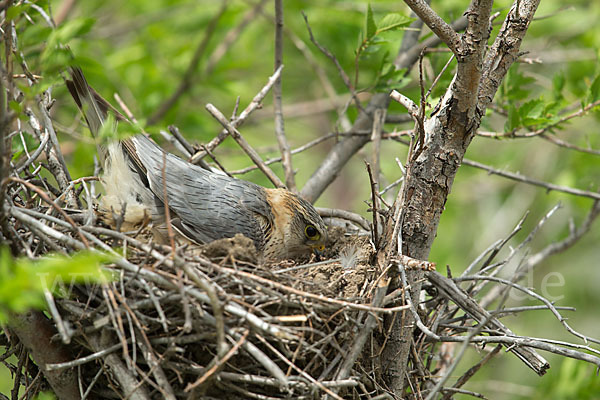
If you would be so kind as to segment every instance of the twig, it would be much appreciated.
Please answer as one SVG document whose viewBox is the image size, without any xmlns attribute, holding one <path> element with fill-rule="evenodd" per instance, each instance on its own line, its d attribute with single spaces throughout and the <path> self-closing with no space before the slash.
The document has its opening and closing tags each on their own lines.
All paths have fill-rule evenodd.
<svg viewBox="0 0 600 400">
<path fill-rule="evenodd" d="M 217 372 L 217 370 L 223 366 L 233 355 L 237 353 L 237 352 L 241 346 L 246 340 L 250 331 L 246 329 L 242 335 L 242 336 L 223 357 L 219 359 L 217 363 L 210 368 L 206 373 L 193 383 L 187 385 L 184 392 L 189 392 L 204 382 Z"/>
<path fill-rule="evenodd" d="M 31 190 L 35 192 L 47 203 L 54 209 L 60 213 L 66 221 L 70 224 L 73 229 L 79 236 L 85 246 L 89 248 L 89 244 L 87 240 L 83 235 L 80 230 L 79 226 L 72 220 L 66 212 L 53 201 L 48 197 L 48 195 L 39 188 L 29 182 L 28 182 L 16 177 L 10 177 L 9 180 L 14 181 L 26 186 Z"/>
<path fill-rule="evenodd" d="M 329 133 L 329 134 L 319 137 L 295 149 L 291 150 L 291 154 L 294 155 L 306 150 L 319 144 L 326 140 L 329 140 L 340 135 L 336 133 Z M 257 166 L 253 165 L 243 169 L 231 171 L 229 172 L 234 175 L 244 174 L 257 169 Z M 274 163 L 283 161 L 281 157 L 275 157 L 264 161 L 266 165 L 270 165 Z"/>
<path fill-rule="evenodd" d="M 227 350 L 227 345 L 225 341 L 225 326 L 221 303 L 216 293 L 214 286 L 207 280 L 202 278 L 186 263 L 182 263 L 182 267 L 183 269 L 193 282 L 206 292 L 210 300 L 213 311 L 213 315 L 215 319 L 215 323 L 217 343 L 217 357 L 225 357 L 225 353 Z"/>
<path fill-rule="evenodd" d="M 366 341 L 377 324 L 377 315 L 369 313 L 363 327 L 357 327 L 358 333 L 349 350 L 349 351 L 336 376 L 336 380 L 346 379 L 349 375 L 352 368 L 355 362 L 363 350 Z M 388 288 L 389 279 L 381 279 L 373 296 L 372 305 L 373 308 L 379 308 L 383 301 Z"/>
<path fill-rule="evenodd" d="M 45 278 L 42 276 L 40 276 L 44 286 L 43 285 L 44 290 L 43 291 L 46 302 L 51 315 L 56 325 L 56 327 L 61 337 L 62 342 L 65 344 L 69 344 L 71 341 L 74 332 L 69 326 L 62 318 L 56 306 L 52 293 L 48 287 L 47 287 Z"/>
<path fill-rule="evenodd" d="M 274 110 L 274 118 L 275 132 L 282 157 L 285 176 L 285 180 L 287 187 L 290 191 L 295 192 L 296 188 L 295 179 L 291 156 L 290 147 L 285 134 L 283 113 L 282 106 L 282 85 L 280 76 L 276 81 L 273 88 Z M 282 0 L 275 0 L 275 56 L 274 69 L 276 70 L 283 65 L 283 28 L 284 24 L 283 13 L 283 5 Z"/>
<path fill-rule="evenodd" d="M 41 99 L 38 105 L 44 119 L 44 125 L 43 129 L 37 118 L 31 109 L 26 107 L 24 112 L 29 118 L 29 124 L 38 135 L 43 132 L 49 134 L 49 140 L 45 149 L 48 160 L 48 167 L 59 185 L 60 191 L 65 191 L 71 179 L 70 175 L 60 149 L 52 123 L 48 113 L 43 111 L 47 105 Z M 79 205 L 70 191 L 67 198 L 67 203 L 70 207 L 75 208 Z"/>
<path fill-rule="evenodd" d="M 520 349 L 524 350 L 530 347 L 551 352 L 552 353 L 588 362 L 600 367 L 600 358 L 583 352 L 567 349 L 557 346 L 553 344 L 527 337 L 508 335 L 504 335 L 502 336 L 475 336 L 469 339 L 471 343 L 480 343 L 484 344 L 489 343 L 499 343 L 503 344 L 513 351 L 516 349 Z M 466 338 L 463 336 L 441 336 L 440 340 L 444 342 L 463 342 Z"/>
<path fill-rule="evenodd" d="M 370 231 L 370 224 L 365 218 L 358 214 L 348 211 L 339 209 L 325 208 L 321 207 L 317 207 L 316 209 L 320 216 L 326 218 L 338 218 L 347 220 L 352 222 L 357 225 L 361 228 L 366 231 Z"/>
<path fill-rule="evenodd" d="M 230 274 L 245 277 L 250 279 L 267 285 L 276 288 L 281 289 L 299 296 L 309 298 L 320 301 L 354 309 L 373 312 L 378 312 L 390 314 L 407 309 L 409 306 L 400 306 L 387 308 L 373 307 L 369 305 L 354 303 L 337 299 L 329 298 L 321 294 L 316 294 L 299 290 L 277 282 L 242 271 L 238 271 L 233 269 L 214 265 L 214 267 Z"/>
<path fill-rule="evenodd" d="M 563 123 L 575 118 L 583 116 L 596 107 L 600 105 L 600 99 L 582 107 L 578 110 L 562 117 L 556 121 L 537 129 L 533 130 L 530 129 L 529 132 L 523 134 L 519 134 L 515 132 L 502 133 L 486 132 L 478 132 L 479 135 L 483 137 L 494 138 L 501 138 L 505 137 L 512 138 L 522 138 L 541 137 L 560 146 L 573 149 L 591 154 L 598 155 L 600 152 L 594 150 L 582 148 L 576 146 L 562 141 L 553 135 L 546 135 L 547 132 Z"/>
<path fill-rule="evenodd" d="M 261 376 L 226 372 L 219 372 L 218 375 L 220 379 L 249 384 L 255 384 L 261 386 L 272 386 L 279 387 L 279 382 L 274 379 Z M 319 381 L 323 386 L 331 388 L 332 387 L 353 387 L 358 385 L 357 380 L 350 378 L 345 380 L 325 381 Z M 311 383 L 300 379 L 292 379 L 296 377 L 290 377 L 290 381 L 289 383 L 291 387 L 298 386 L 310 386 L 314 388 L 318 388 L 314 385 L 310 384 Z"/>
<path fill-rule="evenodd" d="M 138 341 L 137 345 L 140 347 L 143 356 L 145 360 L 150 367 L 150 371 L 153 375 L 159 388 L 160 393 L 165 400 L 176 400 L 175 393 L 162 367 L 161 366 L 160 359 L 156 357 L 148 339 L 144 332 L 139 331 L 143 338 L 143 340 Z M 141 329 L 141 326 L 137 320 L 138 329 Z"/>
<path fill-rule="evenodd" d="M 495 318 L 489 318 L 490 313 L 484 309 L 473 299 L 469 296 L 451 279 L 446 278 L 435 271 L 429 271 L 427 274 L 429 281 L 446 297 L 452 301 L 459 307 L 479 322 L 490 319 L 488 325 L 501 332 L 507 333 L 509 336 L 514 334 Z M 517 356 L 529 367 L 541 376 L 544 375 L 549 366 L 548 362 L 531 349 L 518 347 L 511 347 L 509 350 Z"/>
<path fill-rule="evenodd" d="M 513 230 L 503 239 L 498 240 L 489 247 L 476 258 L 463 272 L 461 276 L 469 274 L 477 265 L 485 255 L 489 253 L 489 255 L 485 261 L 484 261 L 479 269 L 483 269 L 487 267 L 500 251 L 522 228 L 528 213 L 526 213 L 517 224 Z"/>
<path fill-rule="evenodd" d="M 469 333 L 464 339 L 463 343 L 451 364 L 446 370 L 444 374 L 436 383 L 427 396 L 426 400 L 433 400 L 438 392 L 440 391 L 444 384 L 447 380 L 452 374 L 460 361 L 464 355 L 469 344 L 473 337 L 477 335 L 485 325 L 491 317 L 491 313 L 479 326 L 473 329 Z"/>
<path fill-rule="evenodd" d="M 142 385 L 142 382 L 139 382 L 132 376 L 130 371 L 115 354 L 109 354 L 103 358 L 104 363 L 108 365 L 114 376 L 120 384 L 123 389 L 123 393 L 131 400 L 149 400 L 150 397 L 145 386 Z M 104 329 L 99 337 L 96 335 L 92 335 L 88 338 L 91 345 L 95 352 L 97 352 L 107 347 L 110 342 L 110 335 L 106 329 Z"/>
<path fill-rule="evenodd" d="M 122 343 L 118 343 L 111 346 L 100 350 L 87 356 L 76 359 L 68 362 L 51 364 L 46 365 L 47 370 L 51 371 L 64 369 L 71 368 L 82 365 L 88 363 L 97 359 L 103 358 L 107 355 L 116 351 L 122 348 Z"/>
<path fill-rule="evenodd" d="M 419 112 L 419 107 L 409 98 L 403 95 L 396 90 L 392 90 L 389 96 L 396 101 L 406 108 L 414 121 L 418 118 Z"/>
<path fill-rule="evenodd" d="M 552 192 L 552 190 L 578 196 L 591 198 L 596 200 L 600 200 L 600 193 L 592 192 L 549 183 L 515 173 L 502 171 L 478 162 L 465 159 L 463 159 L 463 164 L 481 169 L 493 174 L 517 181 L 536 186 L 542 187 Z"/>
<path fill-rule="evenodd" d="M 386 110 L 382 109 L 376 109 L 373 118 L 372 135 L 371 133 L 372 151 L 371 160 L 373 171 L 373 175 L 375 179 L 376 187 L 376 192 L 379 193 L 379 184 L 381 172 L 380 163 L 380 151 L 383 128 L 385 120 Z"/>
<path fill-rule="evenodd" d="M 307 379 L 311 382 L 329 395 L 333 397 L 338 400 L 343 400 L 343 399 L 326 387 L 310 375 L 298 367 L 290 361 L 274 347 L 272 345 L 259 335 L 255 336 L 268 348 L 283 361 L 290 366 L 301 375 Z"/>
<path fill-rule="evenodd" d="M 544 134 L 539 135 L 539 137 L 556 145 L 561 147 L 580 152 L 595 155 L 600 156 L 600 150 L 596 150 L 582 147 L 574 145 L 568 142 L 562 140 L 552 134 L 549 135 L 544 133 Z"/>
<path fill-rule="evenodd" d="M 439 73 L 435 78 L 427 92 L 424 97 L 426 101 L 426 99 L 428 99 L 431 93 L 437 84 L 444 73 L 450 65 L 453 60 L 455 59 L 455 55 L 453 53 L 452 55 Z M 424 49 L 428 49 L 425 46 Z"/>
<path fill-rule="evenodd" d="M 269 79 L 267 83 L 255 96 L 250 103 L 239 115 L 235 120 L 231 122 L 232 126 L 237 127 L 241 125 L 251 113 L 259 107 L 262 101 L 274 84 L 280 75 L 283 68 L 283 64 Z M 229 134 L 228 130 L 224 129 L 206 145 L 206 148 L 211 151 L 215 149 Z M 199 151 L 191 157 L 189 161 L 196 164 L 196 163 L 207 155 L 207 151 Z"/>
<path fill-rule="evenodd" d="M 44 130 L 43 136 L 37 149 L 21 164 L 16 167 L 15 172 L 16 175 L 20 174 L 22 171 L 35 161 L 36 161 L 39 156 L 45 149 L 49 140 L 50 136 L 48 131 Z"/>
<path fill-rule="evenodd" d="M 223 126 L 246 153 L 272 183 L 278 188 L 283 188 L 285 185 L 270 168 L 266 165 L 259 155 L 248 143 L 242 136 L 238 130 L 234 127 L 218 109 L 209 103 L 205 107 L 214 118 Z"/>
<path fill-rule="evenodd" d="M 460 51 L 461 41 L 460 37 L 453 28 L 434 12 L 424 0 L 405 0 L 405 2 L 421 20 L 423 20 L 432 31 L 452 50 L 452 52 L 458 55 Z"/>
<path fill-rule="evenodd" d="M 519 290 L 536 299 L 544 303 L 552 312 L 567 331 L 587 343 L 588 341 L 600 344 L 600 340 L 582 334 L 574 330 L 570 326 L 554 306 L 551 302 L 542 296 L 512 281 L 496 277 L 483 275 L 473 275 L 471 276 L 462 276 L 454 279 L 458 282 L 474 280 L 488 280 L 501 283 Z"/>
<path fill-rule="evenodd" d="M 177 141 L 177 142 L 181 144 L 186 153 L 185 154 L 186 157 L 190 157 L 193 155 L 194 151 L 193 147 L 181 134 L 179 130 L 176 126 L 172 125 L 169 125 L 168 128 L 169 131 Z"/>
<path fill-rule="evenodd" d="M 379 221 L 378 209 L 379 211 L 377 192 L 377 182 L 373 176 L 370 164 L 367 162 L 365 162 L 370 182 L 372 202 L 373 228 L 373 242 L 377 250 L 380 236 L 378 231 Z"/>
<path fill-rule="evenodd" d="M 497 355 L 502 347 L 501 345 L 497 345 L 492 351 L 488 353 L 477 363 L 466 371 L 456 382 L 452 387 L 456 389 L 459 388 L 463 385 L 483 366 L 490 360 Z M 452 396 L 453 392 L 448 392 L 444 394 L 441 400 L 449 400 Z"/>
<path fill-rule="evenodd" d="M 350 79 L 343 69 L 336 57 L 326 48 L 319 43 L 315 38 L 309 23 L 308 18 L 304 12 L 302 12 L 303 17 L 312 43 L 327 57 L 333 62 L 337 69 L 339 74 L 350 93 L 352 97 L 357 108 L 363 112 L 365 111 L 360 102 L 356 94 L 355 88 L 352 84 Z"/>
</svg>

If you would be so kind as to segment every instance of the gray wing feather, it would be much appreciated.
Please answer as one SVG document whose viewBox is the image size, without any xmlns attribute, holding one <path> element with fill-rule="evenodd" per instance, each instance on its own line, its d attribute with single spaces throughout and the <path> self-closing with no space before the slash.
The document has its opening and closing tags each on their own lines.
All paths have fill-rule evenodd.
<svg viewBox="0 0 600 400">
<path fill-rule="evenodd" d="M 273 217 L 266 200 L 266 196 L 263 188 L 252 183 L 211 172 L 187 162 L 174 155 L 166 153 L 145 136 L 139 135 L 132 138 L 136 148 L 136 153 L 146 170 L 150 188 L 156 197 L 164 204 L 163 167 L 163 160 L 166 160 L 165 174 L 169 208 L 176 213 L 186 231 L 192 234 L 192 239 L 202 242 L 207 242 L 221 238 L 232 237 L 237 233 L 241 233 L 254 241 L 259 248 L 264 245 L 262 227 L 256 214 L 262 215 L 267 221 L 271 221 Z"/>
</svg>

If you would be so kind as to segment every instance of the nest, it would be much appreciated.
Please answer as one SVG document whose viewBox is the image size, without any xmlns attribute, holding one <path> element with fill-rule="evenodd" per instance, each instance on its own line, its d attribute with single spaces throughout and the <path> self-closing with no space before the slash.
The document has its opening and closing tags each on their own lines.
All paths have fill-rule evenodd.
<svg viewBox="0 0 600 400">
<path fill-rule="evenodd" d="M 378 274 L 365 263 L 364 255 L 352 254 L 357 259 L 351 268 L 344 268 L 338 260 L 296 265 L 292 263 L 257 265 L 252 258 L 252 242 L 242 236 L 218 241 L 207 246 L 181 249 L 172 254 L 169 249 L 127 239 L 127 259 L 112 267 L 118 273 L 119 279 L 102 286 L 77 287 L 75 295 L 57 302 L 63 321 L 69 324 L 78 359 L 88 359 L 100 354 L 108 368 L 86 368 L 88 375 L 81 378 L 89 385 L 95 380 L 95 393 L 106 398 L 129 394 L 135 389 L 127 383 L 143 381 L 149 398 L 185 397 L 190 394 L 220 398 L 312 398 L 318 393 L 348 392 L 362 384 L 356 377 L 336 381 L 336 374 L 360 323 L 362 299 L 368 299 Z M 123 245 L 118 236 L 103 228 L 96 236 L 110 246 Z M 343 301 L 346 292 L 354 296 Z M 354 248 L 358 254 L 365 250 Z"/>
<path fill-rule="evenodd" d="M 363 371 L 360 378 L 344 365 L 369 312 L 371 299 L 382 272 L 369 265 L 372 252 L 368 236 L 351 235 L 340 228 L 330 228 L 331 243 L 325 260 L 288 261 L 275 264 L 259 263 L 252 241 L 240 235 L 201 246 L 188 244 L 172 247 L 153 243 L 148 227 L 135 232 L 121 232 L 104 225 L 91 210 L 57 210 L 39 203 L 32 207 L 14 206 L 11 213 L 15 232 L 38 256 L 55 250 L 74 251 L 90 246 L 113 254 L 113 262 L 104 266 L 112 272 L 113 280 L 104 284 L 77 285 L 66 288 L 66 297 L 51 297 L 53 320 L 58 332 L 54 339 L 68 344 L 74 360 L 47 365 L 48 369 L 56 371 L 77 367 L 79 381 L 87 397 L 120 398 L 137 394 L 143 398 L 187 398 L 190 394 L 204 398 L 313 398 L 328 394 L 336 398 L 377 392 L 375 371 Z M 12 184 L 13 194 L 21 190 L 19 182 Z M 369 355 L 359 350 L 354 359 Z M 386 304 L 393 304 L 397 298 L 389 297 Z"/>
</svg>

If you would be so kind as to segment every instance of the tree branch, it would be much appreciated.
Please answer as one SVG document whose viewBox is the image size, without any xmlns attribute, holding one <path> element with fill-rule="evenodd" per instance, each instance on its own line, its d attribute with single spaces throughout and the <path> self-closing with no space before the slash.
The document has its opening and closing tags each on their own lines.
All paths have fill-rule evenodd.
<svg viewBox="0 0 600 400">
<path fill-rule="evenodd" d="M 295 179 L 291 156 L 290 147 L 285 134 L 283 113 L 282 106 L 282 85 L 281 76 L 275 81 L 273 88 L 274 110 L 274 117 L 275 131 L 282 159 L 282 163 L 284 168 L 285 180 L 287 187 L 290 191 L 296 192 L 296 188 Z M 283 54 L 283 7 L 282 0 L 275 0 L 275 58 L 274 69 L 276 70 L 282 66 Z"/>
<path fill-rule="evenodd" d="M 418 17 L 427 24 L 427 25 L 457 56 L 460 51 L 461 39 L 457 32 L 438 15 L 434 12 L 426 1 L 422 0 L 405 0 L 405 2 Z"/>
<path fill-rule="evenodd" d="M 517 60 L 519 53 L 521 44 L 539 4 L 540 0 L 515 0 L 493 44 L 487 54 L 484 61 L 483 68 L 483 73 L 479 87 L 478 96 L 478 115 L 483 116 L 488 106 L 492 101 L 498 88 L 511 65 Z"/>
<path fill-rule="evenodd" d="M 31 356 L 42 372 L 58 398 L 62 400 L 79 399 L 80 397 L 75 370 L 71 368 L 58 371 L 45 369 L 47 364 L 69 362 L 72 358 L 69 352 L 68 347 L 58 342 L 53 342 L 51 339 L 56 332 L 52 323 L 39 311 L 32 311 L 12 318 L 10 325 L 11 329 L 16 333 L 20 340 L 30 352 Z"/>
</svg>

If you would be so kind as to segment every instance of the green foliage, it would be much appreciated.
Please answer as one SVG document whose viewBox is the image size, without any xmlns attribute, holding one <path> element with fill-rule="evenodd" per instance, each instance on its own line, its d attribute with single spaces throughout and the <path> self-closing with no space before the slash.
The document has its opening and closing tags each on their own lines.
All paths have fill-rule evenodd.
<svg viewBox="0 0 600 400">
<path fill-rule="evenodd" d="M 33 261 L 27 258 L 13 259 L 7 247 L 0 247 L 0 323 L 6 323 L 10 313 L 20 313 L 32 308 L 44 309 L 45 305 L 44 293 L 47 289 L 56 295 L 66 295 L 65 290 L 68 285 L 76 283 L 83 283 L 106 282 L 109 277 L 108 272 L 100 268 L 101 264 L 110 261 L 111 257 L 101 253 L 88 251 L 82 251 L 72 256 L 56 255 L 50 255 L 41 259 Z"/>
<path fill-rule="evenodd" d="M 129 137 L 136 134 L 143 132 L 143 127 L 139 123 L 135 124 L 126 122 L 117 122 L 113 114 L 108 114 L 98 134 L 99 141 L 104 144 Z"/>
<path fill-rule="evenodd" d="M 520 101 L 528 97 L 532 90 L 532 86 L 536 81 L 533 77 L 527 76 L 520 70 L 520 64 L 514 64 L 509 70 L 500 88 L 499 92 L 501 101 L 505 102 Z"/>
<path fill-rule="evenodd" d="M 378 24 L 375 21 L 371 5 L 369 2 L 367 9 L 364 31 L 362 32 L 357 49 L 355 51 L 355 79 L 354 86 L 358 86 L 359 66 L 359 60 L 366 57 L 373 57 L 380 55 L 383 43 L 387 43 L 385 39 L 382 35 L 387 32 L 407 29 L 407 27 L 414 19 L 399 13 L 390 13 L 385 15 Z M 388 61 L 389 52 L 385 52 L 381 58 L 382 61 L 378 71 L 375 86 L 378 90 L 388 90 L 392 88 L 396 89 L 402 87 L 407 82 L 403 80 L 406 71 L 397 70 L 392 63 Z"/>
<path fill-rule="evenodd" d="M 65 66 L 70 64 L 71 57 L 71 53 L 66 45 L 75 38 L 80 37 L 90 31 L 96 21 L 91 18 L 77 18 L 72 20 L 67 21 L 63 24 L 52 30 L 49 36 L 44 49 L 41 55 L 41 60 L 43 69 L 51 73 L 55 73 L 65 68 Z"/>
<path fill-rule="evenodd" d="M 590 86 L 586 100 L 584 104 L 585 105 L 593 103 L 599 100 L 600 98 L 600 74 L 598 74 L 595 78 Z"/>
<path fill-rule="evenodd" d="M 551 398 L 555 400 L 588 400 L 597 399 L 600 392 L 600 379 L 597 375 L 594 367 L 577 360 L 571 359 L 567 359 L 562 362 L 558 378 L 550 381 L 543 390 L 544 394 L 542 398 Z"/>
</svg>

